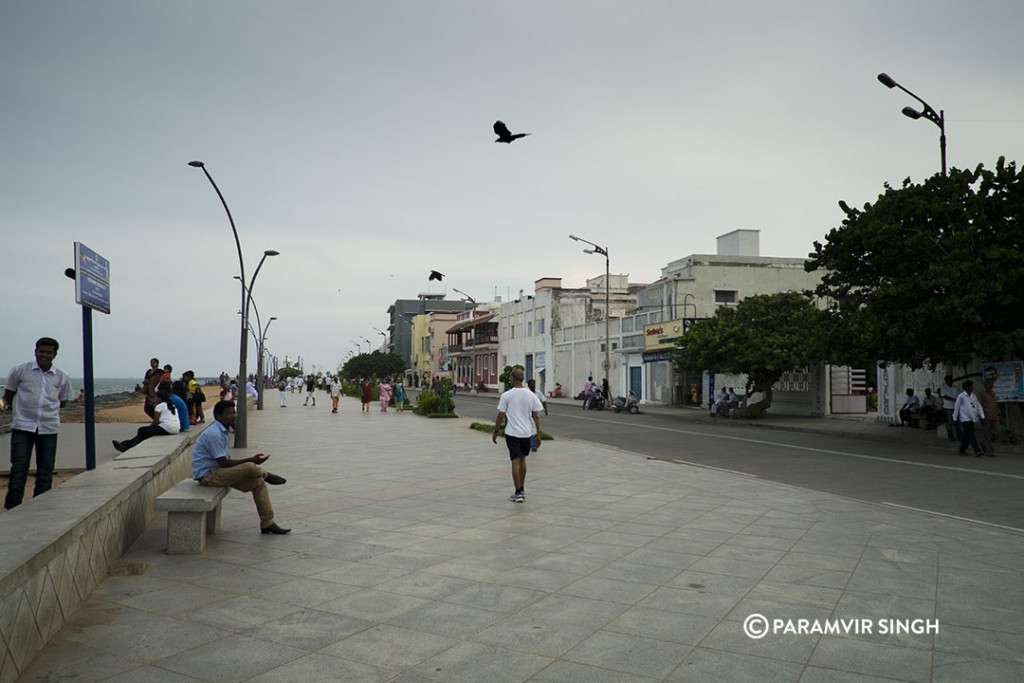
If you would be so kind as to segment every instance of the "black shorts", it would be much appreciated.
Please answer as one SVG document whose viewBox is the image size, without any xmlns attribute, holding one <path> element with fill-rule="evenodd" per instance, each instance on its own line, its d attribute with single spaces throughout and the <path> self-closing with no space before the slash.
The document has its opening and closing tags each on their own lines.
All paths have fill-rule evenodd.
<svg viewBox="0 0 1024 683">
<path fill-rule="evenodd" d="M 516 437 L 505 435 L 506 444 L 509 451 L 510 460 L 514 460 L 521 457 L 528 457 L 531 451 L 531 441 L 530 437 Z"/>
</svg>

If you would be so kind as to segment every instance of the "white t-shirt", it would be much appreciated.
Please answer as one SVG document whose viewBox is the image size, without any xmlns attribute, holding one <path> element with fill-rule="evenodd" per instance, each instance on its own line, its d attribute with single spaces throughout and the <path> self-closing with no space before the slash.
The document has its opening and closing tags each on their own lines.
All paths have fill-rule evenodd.
<svg viewBox="0 0 1024 683">
<path fill-rule="evenodd" d="M 159 419 L 158 426 L 169 434 L 179 433 L 180 429 L 180 421 L 178 415 L 170 410 L 166 402 L 158 404 L 154 409 L 159 415 Z"/>
<path fill-rule="evenodd" d="M 520 438 L 528 438 L 535 433 L 535 424 L 533 420 L 533 413 L 543 411 L 543 406 L 535 394 L 525 387 L 515 387 L 501 394 L 498 406 L 498 411 L 506 414 L 505 435 Z"/>
</svg>

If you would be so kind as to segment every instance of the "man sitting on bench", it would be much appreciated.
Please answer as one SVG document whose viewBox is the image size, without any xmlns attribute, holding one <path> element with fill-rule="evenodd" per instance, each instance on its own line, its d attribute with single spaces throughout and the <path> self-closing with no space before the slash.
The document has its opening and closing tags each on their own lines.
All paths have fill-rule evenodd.
<svg viewBox="0 0 1024 683">
<path fill-rule="evenodd" d="M 259 466 L 270 457 L 261 453 L 242 460 L 232 460 L 229 456 L 229 434 L 235 423 L 236 409 L 234 402 L 229 400 L 221 400 L 214 407 L 215 422 L 204 431 L 194 445 L 192 453 L 193 478 L 203 486 L 227 486 L 243 492 L 252 492 L 261 523 L 261 529 L 263 534 L 288 534 L 290 530 L 278 526 L 275 522 L 267 484 L 278 485 L 286 483 L 284 478 L 264 471 Z"/>
<path fill-rule="evenodd" d="M 912 388 L 908 388 L 906 391 L 907 398 L 903 406 L 899 411 L 899 416 L 903 426 L 909 425 L 911 418 L 919 416 L 920 410 L 920 405 L 918 397 L 916 397 Z"/>
</svg>

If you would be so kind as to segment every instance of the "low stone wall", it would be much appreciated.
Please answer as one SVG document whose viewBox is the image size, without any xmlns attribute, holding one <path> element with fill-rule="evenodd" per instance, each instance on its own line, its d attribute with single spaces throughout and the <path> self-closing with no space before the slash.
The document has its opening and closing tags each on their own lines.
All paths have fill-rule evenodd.
<svg viewBox="0 0 1024 683">
<path fill-rule="evenodd" d="M 191 474 L 191 449 L 202 430 L 201 425 L 181 434 L 153 438 L 107 462 L 0 516 L 0 683 L 12 683 L 69 619 L 155 516 L 155 498 Z"/>
</svg>

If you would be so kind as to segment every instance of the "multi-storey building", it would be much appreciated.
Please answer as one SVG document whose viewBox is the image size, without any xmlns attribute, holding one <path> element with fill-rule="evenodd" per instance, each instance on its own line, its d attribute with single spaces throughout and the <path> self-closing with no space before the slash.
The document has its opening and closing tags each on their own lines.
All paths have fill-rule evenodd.
<svg viewBox="0 0 1024 683">
<path fill-rule="evenodd" d="M 388 331 L 390 336 L 388 350 L 397 355 L 406 363 L 406 367 L 414 367 L 413 348 L 412 319 L 417 315 L 437 311 L 447 312 L 464 311 L 471 305 L 464 301 L 454 301 L 444 300 L 444 294 L 421 293 L 416 300 L 396 300 L 387 310 L 389 317 Z"/>
</svg>

